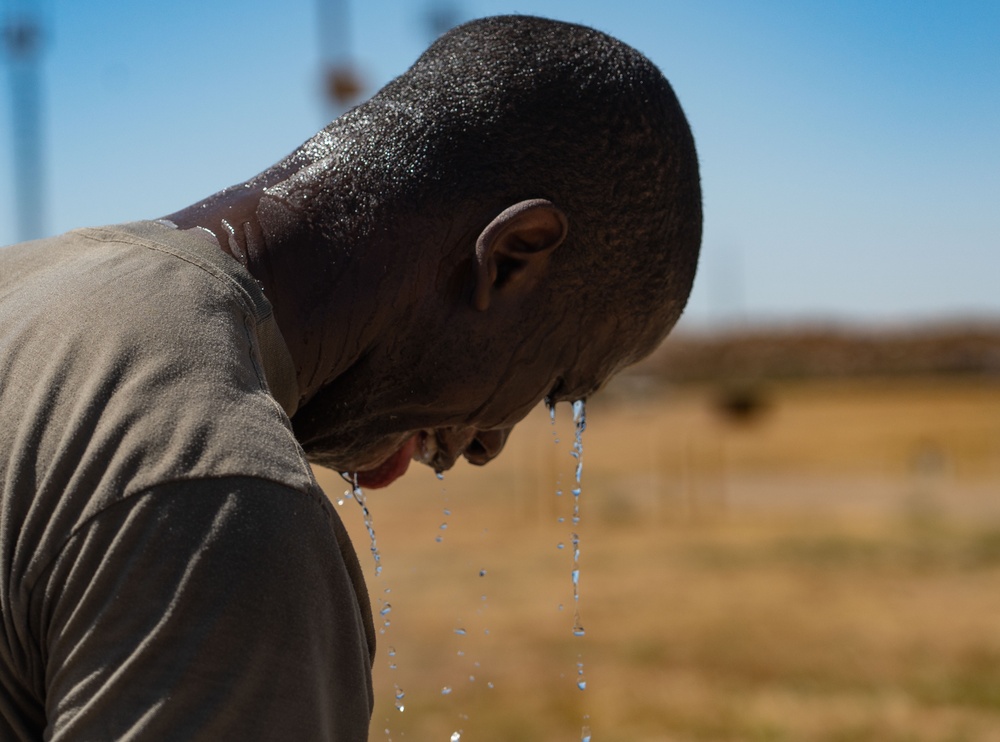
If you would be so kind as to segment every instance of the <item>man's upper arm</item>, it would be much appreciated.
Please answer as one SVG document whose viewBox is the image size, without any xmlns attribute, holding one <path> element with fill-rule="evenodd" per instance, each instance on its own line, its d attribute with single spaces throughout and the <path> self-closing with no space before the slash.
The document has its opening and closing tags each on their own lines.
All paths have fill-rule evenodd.
<svg viewBox="0 0 1000 742">
<path fill-rule="evenodd" d="M 308 494 L 253 478 L 224 478 L 164 484 L 107 509 L 73 537 L 31 597 L 46 664 L 46 738 L 65 741 L 91 739 L 182 740 L 259 739 L 366 740 L 372 702 L 369 648 L 365 628 L 368 597 L 358 598 L 337 536 L 346 538 L 333 510 L 319 502 L 320 493 Z"/>
</svg>

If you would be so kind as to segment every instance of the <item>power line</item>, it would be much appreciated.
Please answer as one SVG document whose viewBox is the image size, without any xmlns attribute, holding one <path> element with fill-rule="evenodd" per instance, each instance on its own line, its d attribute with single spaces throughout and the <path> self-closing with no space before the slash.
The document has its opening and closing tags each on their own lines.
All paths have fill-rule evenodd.
<svg viewBox="0 0 1000 742">
<path fill-rule="evenodd" d="M 44 43 L 42 26 L 36 15 L 26 10 L 9 13 L 0 28 L 0 38 L 8 60 L 11 102 L 14 186 L 18 241 L 38 238 L 45 234 L 44 184 L 41 95 L 41 73 L 40 62 Z"/>
</svg>

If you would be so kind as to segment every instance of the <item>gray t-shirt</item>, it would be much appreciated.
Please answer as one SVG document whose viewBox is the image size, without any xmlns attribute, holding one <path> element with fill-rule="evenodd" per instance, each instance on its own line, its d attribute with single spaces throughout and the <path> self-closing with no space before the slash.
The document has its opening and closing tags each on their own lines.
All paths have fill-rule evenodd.
<svg viewBox="0 0 1000 742">
<path fill-rule="evenodd" d="M 0 250 L 0 740 L 366 740 L 372 706 L 371 673 L 374 638 L 369 603 L 357 559 L 337 515 L 315 481 L 288 422 L 298 400 L 292 364 L 261 288 L 235 260 L 198 236 L 150 221 L 78 232 Z"/>
</svg>

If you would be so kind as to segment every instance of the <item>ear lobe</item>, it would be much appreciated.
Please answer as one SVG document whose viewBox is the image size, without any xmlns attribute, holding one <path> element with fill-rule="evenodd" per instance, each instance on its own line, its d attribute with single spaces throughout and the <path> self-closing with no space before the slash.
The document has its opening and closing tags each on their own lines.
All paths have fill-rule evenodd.
<svg viewBox="0 0 1000 742">
<path fill-rule="evenodd" d="M 493 298 L 500 293 L 527 291 L 543 275 L 550 255 L 564 240 L 568 231 L 568 222 L 562 211 L 546 199 L 534 199 L 519 202 L 500 213 L 480 234 L 476 244 L 476 271 L 473 304 L 480 312 L 488 309 Z"/>
</svg>

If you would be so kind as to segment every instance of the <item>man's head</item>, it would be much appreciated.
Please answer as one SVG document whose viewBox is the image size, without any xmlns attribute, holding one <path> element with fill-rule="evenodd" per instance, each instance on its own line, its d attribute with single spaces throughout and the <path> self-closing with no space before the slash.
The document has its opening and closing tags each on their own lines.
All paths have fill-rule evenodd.
<svg viewBox="0 0 1000 742">
<path fill-rule="evenodd" d="M 296 223 L 300 241 L 316 245 L 358 245 L 359 256 L 330 252 L 330 261 L 348 261 L 360 286 L 378 280 L 378 308 L 365 321 L 378 331 L 352 355 L 351 365 L 323 382 L 292 420 L 310 458 L 343 471 L 376 470 L 368 484 L 383 484 L 404 467 L 409 453 L 441 470 L 462 453 L 481 464 L 497 453 L 509 429 L 545 396 L 554 401 L 587 397 L 619 369 L 648 354 L 670 330 L 683 309 L 694 277 L 701 234 L 701 205 L 697 160 L 689 127 L 669 84 L 651 62 L 630 47 L 593 29 L 530 17 L 510 16 L 475 21 L 444 34 L 410 69 L 362 105 L 341 117 L 275 168 L 283 177 L 266 191 L 259 210 L 272 221 Z"/>
</svg>

